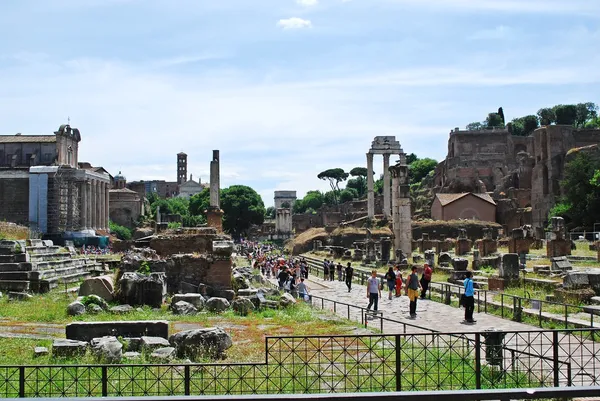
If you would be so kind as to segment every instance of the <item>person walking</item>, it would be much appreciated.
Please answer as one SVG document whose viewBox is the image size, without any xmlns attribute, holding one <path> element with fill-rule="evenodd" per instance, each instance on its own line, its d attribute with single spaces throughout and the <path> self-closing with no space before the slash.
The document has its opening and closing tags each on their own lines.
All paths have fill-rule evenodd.
<svg viewBox="0 0 600 401">
<path fill-rule="evenodd" d="M 330 262 L 329 271 L 329 281 L 335 281 L 335 276 L 336 266 L 334 261 L 332 261 Z"/>
<path fill-rule="evenodd" d="M 390 266 L 388 270 L 385 275 L 386 282 L 388 287 L 388 299 L 392 301 L 392 297 L 395 286 L 396 276 L 393 270 L 393 267 Z"/>
<path fill-rule="evenodd" d="M 472 272 L 468 270 L 467 276 L 463 283 L 464 283 L 464 288 L 465 292 L 464 293 L 465 297 L 464 301 L 465 315 L 465 322 L 470 323 L 474 323 L 477 321 L 473 319 L 474 305 L 474 286 L 472 278 Z"/>
<path fill-rule="evenodd" d="M 346 267 L 345 270 L 345 283 L 348 288 L 348 292 L 351 292 L 352 281 L 353 277 L 353 269 L 351 265 L 351 262 L 348 262 Z"/>
<path fill-rule="evenodd" d="M 329 277 L 329 263 L 327 259 L 326 259 L 323 264 L 324 278 L 325 281 L 327 281 Z"/>
<path fill-rule="evenodd" d="M 417 273 L 417 267 L 412 265 L 411 273 L 408 278 L 407 290 L 407 294 L 409 298 L 410 302 L 410 318 L 416 318 L 417 299 L 419 298 L 419 290 L 421 289 L 421 285 Z"/>
<path fill-rule="evenodd" d="M 378 300 L 381 295 L 381 291 L 378 278 L 377 277 L 377 270 L 372 270 L 372 276 L 368 279 L 367 284 L 367 298 L 369 299 L 369 303 L 366 310 L 370 310 L 371 306 L 375 307 L 374 308 L 374 312 L 378 310 Z"/>
<path fill-rule="evenodd" d="M 421 279 L 421 284 L 422 288 L 421 295 L 421 299 L 425 299 L 426 297 L 426 293 L 427 291 L 432 278 L 433 269 L 426 263 L 425 265 L 424 263 L 424 271 L 423 275 Z"/>
<path fill-rule="evenodd" d="M 396 297 L 400 297 L 402 295 L 401 292 L 403 285 L 403 279 L 402 274 L 398 265 L 396 265 L 395 270 L 396 281 L 395 284 L 395 295 Z"/>
<path fill-rule="evenodd" d="M 310 300 L 309 289 L 305 282 L 304 283 L 305 279 L 301 278 L 299 283 L 297 287 L 299 297 L 303 300 L 305 301 L 309 301 Z"/>
<path fill-rule="evenodd" d="M 342 264 L 338 262 L 337 267 L 337 271 L 338 281 L 343 281 L 343 268 Z"/>
</svg>

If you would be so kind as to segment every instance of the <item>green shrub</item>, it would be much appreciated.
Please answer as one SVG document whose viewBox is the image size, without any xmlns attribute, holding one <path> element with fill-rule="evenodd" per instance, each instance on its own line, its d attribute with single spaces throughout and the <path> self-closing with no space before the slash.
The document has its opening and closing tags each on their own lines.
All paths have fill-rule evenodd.
<svg viewBox="0 0 600 401">
<path fill-rule="evenodd" d="M 109 221 L 109 226 L 111 233 L 114 233 L 119 239 L 124 240 L 131 240 L 132 238 L 132 231 L 128 228 L 117 224 L 111 221 Z"/>
</svg>

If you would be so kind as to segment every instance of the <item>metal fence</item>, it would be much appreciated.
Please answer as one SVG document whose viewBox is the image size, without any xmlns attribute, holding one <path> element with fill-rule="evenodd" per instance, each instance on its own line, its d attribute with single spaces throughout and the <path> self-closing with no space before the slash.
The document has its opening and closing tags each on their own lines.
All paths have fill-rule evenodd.
<svg viewBox="0 0 600 401">
<path fill-rule="evenodd" d="M 112 365 L 0 366 L 0 397 L 86 397 L 129 396 L 226 395 L 413 391 L 580 386 L 597 385 L 600 379 L 599 344 L 591 339 L 593 329 L 563 331 L 494 332 L 474 333 L 430 333 L 287 337 L 267 337 L 265 341 L 266 356 L 264 363 L 224 364 Z"/>
</svg>

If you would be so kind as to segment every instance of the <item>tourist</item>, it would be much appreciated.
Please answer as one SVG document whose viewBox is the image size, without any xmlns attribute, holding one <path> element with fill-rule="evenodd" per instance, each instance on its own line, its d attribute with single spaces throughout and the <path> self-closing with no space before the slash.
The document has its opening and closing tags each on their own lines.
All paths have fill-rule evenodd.
<svg viewBox="0 0 600 401">
<path fill-rule="evenodd" d="M 366 310 L 370 310 L 371 306 L 375 307 L 374 308 L 374 312 L 378 310 L 378 300 L 381 295 L 381 290 L 377 276 L 377 270 L 372 270 L 372 276 L 368 279 L 367 284 L 367 298 L 369 299 L 369 303 Z"/>
<path fill-rule="evenodd" d="M 474 305 L 474 286 L 472 278 L 472 272 L 467 270 L 467 276 L 463 283 L 465 292 L 464 293 L 465 298 L 463 303 L 465 310 L 465 322 L 470 323 L 474 323 L 477 321 L 473 319 Z"/>
<path fill-rule="evenodd" d="M 351 262 L 348 262 L 346 267 L 345 270 L 345 283 L 348 288 L 348 292 L 351 292 L 352 281 L 353 277 L 353 269 L 351 265 Z"/>
<path fill-rule="evenodd" d="M 324 280 L 327 281 L 329 277 L 329 263 L 327 259 L 326 258 L 324 262 L 323 262 Z"/>
<path fill-rule="evenodd" d="M 335 265 L 334 261 L 332 261 L 330 262 L 329 271 L 329 280 L 331 281 L 335 281 Z"/>
<path fill-rule="evenodd" d="M 424 265 L 424 271 L 423 275 L 421 279 L 421 284 L 422 288 L 421 295 L 421 299 L 425 299 L 426 297 L 426 293 L 427 291 L 432 278 L 433 269 L 426 263 Z"/>
<path fill-rule="evenodd" d="M 407 289 L 407 294 L 409 298 L 410 302 L 410 318 L 416 318 L 417 299 L 419 298 L 419 290 L 421 289 L 421 285 L 417 274 L 417 270 L 416 266 L 412 266 L 411 273 L 408 278 Z"/>
<path fill-rule="evenodd" d="M 339 281 L 343 281 L 343 268 L 342 264 L 338 262 L 337 267 L 338 282 Z"/>
<path fill-rule="evenodd" d="M 388 289 L 388 299 L 392 301 L 392 296 L 395 286 L 396 276 L 393 270 L 393 267 L 390 266 L 387 273 L 386 272 L 385 277 Z"/>
<path fill-rule="evenodd" d="M 402 274 L 400 270 L 400 266 L 396 264 L 395 271 L 396 280 L 395 285 L 395 294 L 396 298 L 401 296 L 401 292 L 403 285 L 403 279 Z"/>
<path fill-rule="evenodd" d="M 299 296 L 302 300 L 306 301 L 310 301 L 309 289 L 306 283 L 304 281 L 306 280 L 303 278 L 301 278 L 299 283 L 297 287 Z"/>
<path fill-rule="evenodd" d="M 289 274 L 286 268 L 281 268 L 279 272 L 277 277 L 279 282 L 279 289 L 282 290 L 283 290 L 287 280 L 288 280 L 289 276 Z"/>
</svg>

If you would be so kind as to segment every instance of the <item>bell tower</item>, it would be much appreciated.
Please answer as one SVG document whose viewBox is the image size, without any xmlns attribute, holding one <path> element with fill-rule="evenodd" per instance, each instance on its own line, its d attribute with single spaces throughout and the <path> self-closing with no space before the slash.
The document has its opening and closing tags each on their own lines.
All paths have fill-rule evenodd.
<svg viewBox="0 0 600 401">
<path fill-rule="evenodd" d="M 187 154 L 182 152 L 181 152 L 177 154 L 177 181 L 178 185 L 180 185 L 187 181 Z"/>
</svg>

